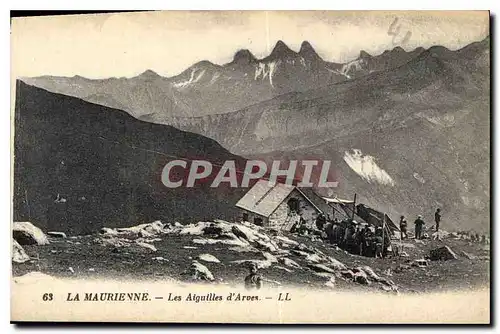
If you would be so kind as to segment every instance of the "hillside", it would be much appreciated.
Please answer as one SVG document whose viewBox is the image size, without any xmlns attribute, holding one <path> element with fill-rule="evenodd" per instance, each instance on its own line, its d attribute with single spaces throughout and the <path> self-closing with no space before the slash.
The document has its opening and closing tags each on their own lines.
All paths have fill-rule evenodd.
<svg viewBox="0 0 500 334">
<path fill-rule="evenodd" d="M 46 230 L 55 230 L 78 234 L 85 234 L 97 231 L 103 226 L 119 227 L 142 221 L 165 219 L 176 221 L 187 221 L 221 217 L 233 218 L 236 213 L 234 206 L 244 190 L 231 188 L 210 188 L 210 183 L 197 183 L 194 188 L 166 188 L 161 182 L 161 173 L 165 163 L 177 157 L 205 159 L 218 164 L 230 159 L 236 160 L 237 166 L 245 160 L 230 153 L 213 140 L 168 126 L 149 123 L 137 120 L 125 112 L 86 102 L 76 98 L 52 93 L 17 81 L 16 91 L 14 151 L 14 208 L 13 213 L 15 221 L 31 221 Z"/>
</svg>

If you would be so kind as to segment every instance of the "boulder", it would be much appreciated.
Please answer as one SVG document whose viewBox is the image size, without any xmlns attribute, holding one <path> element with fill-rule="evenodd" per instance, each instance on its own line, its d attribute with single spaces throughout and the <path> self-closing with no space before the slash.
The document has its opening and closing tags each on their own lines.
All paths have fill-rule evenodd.
<svg viewBox="0 0 500 334">
<path fill-rule="evenodd" d="M 135 244 L 141 247 L 151 250 L 152 252 L 156 252 L 157 250 L 155 246 L 145 242 L 137 241 L 136 240 Z"/>
<path fill-rule="evenodd" d="M 293 270 L 280 266 L 276 266 L 272 267 L 274 268 L 285 271 L 288 273 L 292 273 L 293 271 Z"/>
<path fill-rule="evenodd" d="M 67 238 L 66 234 L 64 232 L 60 232 L 51 231 L 47 232 L 47 236 L 48 235 L 52 237 L 59 238 Z"/>
<path fill-rule="evenodd" d="M 340 272 L 341 276 L 346 279 L 354 279 L 355 274 L 354 273 L 352 270 L 344 270 Z"/>
<path fill-rule="evenodd" d="M 259 269 L 263 269 L 271 267 L 272 263 L 271 261 L 267 260 L 247 259 L 249 260 L 239 260 L 231 261 L 231 263 L 243 265 L 248 268 L 249 265 L 254 265 Z"/>
<path fill-rule="evenodd" d="M 318 263 L 323 262 L 323 261 L 322 257 L 317 254 L 308 254 L 304 260 L 310 263 Z"/>
<path fill-rule="evenodd" d="M 330 288 L 335 288 L 335 277 L 333 276 L 331 277 L 326 281 L 324 285 Z"/>
<path fill-rule="evenodd" d="M 347 268 L 344 264 L 332 257 L 328 257 L 328 265 L 329 267 L 333 267 L 336 270 L 344 270 Z"/>
<path fill-rule="evenodd" d="M 214 276 L 206 266 L 202 264 L 197 261 L 193 261 L 191 265 L 183 274 L 194 280 L 199 280 L 212 281 L 214 280 Z"/>
<path fill-rule="evenodd" d="M 150 238 L 158 235 L 164 232 L 164 224 L 159 221 L 154 221 L 156 222 L 142 224 L 130 227 L 122 228 L 109 228 L 105 227 L 101 228 L 100 233 L 105 235 L 118 236 L 125 238 L 133 239 L 141 237 L 144 238 Z"/>
<path fill-rule="evenodd" d="M 193 239 L 192 242 L 196 244 L 206 245 L 207 244 L 222 244 L 234 246 L 247 247 L 249 246 L 248 242 L 247 242 L 236 237 L 234 234 L 230 233 L 231 234 L 227 234 L 224 236 L 228 237 L 232 236 L 234 238 L 218 239 L 208 239 L 210 238 L 204 239 Z"/>
<path fill-rule="evenodd" d="M 29 222 L 14 222 L 12 231 L 13 233 L 13 238 L 21 245 L 35 245 L 33 244 L 41 245 L 45 245 L 50 243 L 47 237 L 43 232 L 43 231 Z"/>
<path fill-rule="evenodd" d="M 197 259 L 205 262 L 220 263 L 220 260 L 218 259 L 214 256 L 210 254 L 207 253 L 203 254 L 198 255 Z"/>
<path fill-rule="evenodd" d="M 15 240 L 13 240 L 12 243 L 12 261 L 16 263 L 23 263 L 29 260 L 30 260 L 30 258 L 26 253 L 22 246 Z"/>
<path fill-rule="evenodd" d="M 276 236 L 276 240 L 278 240 L 283 246 L 284 247 L 298 246 L 298 242 L 284 236 Z"/>
<path fill-rule="evenodd" d="M 313 254 L 314 253 L 320 253 L 317 250 L 312 247 L 310 247 L 302 243 L 293 248 L 296 250 Z"/>
<path fill-rule="evenodd" d="M 354 281 L 357 283 L 365 285 L 370 285 L 371 283 L 368 279 L 368 277 L 364 271 L 359 271 L 354 274 Z"/>
<path fill-rule="evenodd" d="M 478 259 L 477 258 L 477 256 L 472 255 L 464 251 L 460 251 L 462 252 L 460 254 L 464 257 L 470 260 Z"/>
<path fill-rule="evenodd" d="M 309 253 L 299 250 L 294 249 L 293 248 L 292 253 L 299 256 L 303 256 L 306 257 L 310 255 Z"/>
<path fill-rule="evenodd" d="M 370 278 L 377 282 L 381 280 L 381 277 L 377 275 L 371 267 L 367 266 L 363 266 L 358 268 L 362 271 Z"/>
<path fill-rule="evenodd" d="M 279 248 L 270 241 L 257 240 L 255 243 L 255 247 L 265 250 L 269 252 L 277 252 Z"/>
<path fill-rule="evenodd" d="M 427 267 L 429 263 L 428 264 L 428 260 L 424 259 L 417 259 L 413 261 L 411 265 L 414 266 L 422 268 Z"/>
<path fill-rule="evenodd" d="M 434 261 L 441 260 L 452 260 L 457 259 L 457 255 L 453 252 L 449 246 L 444 246 L 431 250 L 430 253 L 430 259 Z"/>
<path fill-rule="evenodd" d="M 261 254 L 266 260 L 271 262 L 272 263 L 278 263 L 278 261 L 277 257 L 267 252 L 261 252 Z"/>
</svg>

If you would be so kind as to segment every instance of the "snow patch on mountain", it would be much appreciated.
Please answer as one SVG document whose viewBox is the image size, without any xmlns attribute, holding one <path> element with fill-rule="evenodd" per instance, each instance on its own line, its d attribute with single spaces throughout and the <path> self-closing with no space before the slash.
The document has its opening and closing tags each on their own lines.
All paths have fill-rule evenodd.
<svg viewBox="0 0 500 334">
<path fill-rule="evenodd" d="M 277 67 L 279 61 L 272 61 L 267 63 L 261 62 L 260 62 L 256 68 L 254 79 L 255 80 L 260 79 L 265 80 L 263 79 L 269 78 L 269 81 L 272 87 L 274 87 L 272 80 Z"/>
<path fill-rule="evenodd" d="M 349 79 L 352 77 L 349 73 L 353 71 L 358 71 L 363 69 L 362 65 L 364 64 L 364 60 L 362 59 L 357 59 L 359 60 L 354 60 L 343 65 L 339 71 L 339 73 L 345 76 Z"/>
<path fill-rule="evenodd" d="M 348 165 L 351 169 L 364 179 L 370 183 L 374 181 L 384 185 L 394 186 L 395 182 L 388 173 L 377 165 L 374 157 L 369 155 L 365 155 L 358 149 L 353 149 L 353 153 L 346 151 L 344 154 L 344 160 Z"/>
</svg>

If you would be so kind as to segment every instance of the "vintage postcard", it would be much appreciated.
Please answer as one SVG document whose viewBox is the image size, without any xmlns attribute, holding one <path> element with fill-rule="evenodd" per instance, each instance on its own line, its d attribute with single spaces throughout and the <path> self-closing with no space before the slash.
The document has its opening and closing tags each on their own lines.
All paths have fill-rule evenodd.
<svg viewBox="0 0 500 334">
<path fill-rule="evenodd" d="M 12 322 L 55 321 L 178 323 L 363 324 L 490 324 L 490 13 L 486 11 L 155 11 L 147 12 L 21 17 L 11 19 L 12 111 L 12 235 L 11 318 Z"/>
</svg>

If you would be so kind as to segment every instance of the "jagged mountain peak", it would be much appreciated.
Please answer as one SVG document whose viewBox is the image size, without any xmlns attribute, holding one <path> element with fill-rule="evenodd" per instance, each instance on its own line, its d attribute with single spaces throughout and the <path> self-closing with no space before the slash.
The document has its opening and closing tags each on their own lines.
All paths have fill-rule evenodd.
<svg viewBox="0 0 500 334">
<path fill-rule="evenodd" d="M 286 57 L 292 55 L 296 55 L 297 53 L 292 50 L 281 40 L 279 40 L 276 44 L 269 57 L 275 58 L 279 58 Z"/>
<path fill-rule="evenodd" d="M 317 59 L 321 59 L 321 58 L 317 53 L 310 43 L 307 41 L 303 41 L 300 48 L 299 55 L 307 59 L 312 59 L 316 60 Z"/>
<path fill-rule="evenodd" d="M 360 53 L 359 57 L 360 59 L 367 58 L 371 58 L 372 56 L 370 54 L 363 50 L 361 50 Z"/>
<path fill-rule="evenodd" d="M 154 71 L 150 69 L 147 69 L 147 70 L 140 74 L 138 77 L 144 79 L 155 79 L 161 77 L 159 74 Z"/>
</svg>

